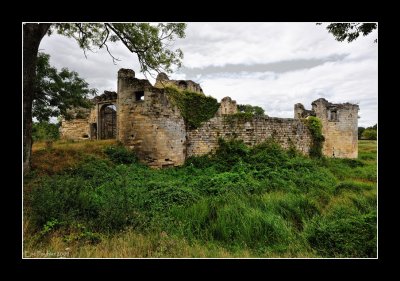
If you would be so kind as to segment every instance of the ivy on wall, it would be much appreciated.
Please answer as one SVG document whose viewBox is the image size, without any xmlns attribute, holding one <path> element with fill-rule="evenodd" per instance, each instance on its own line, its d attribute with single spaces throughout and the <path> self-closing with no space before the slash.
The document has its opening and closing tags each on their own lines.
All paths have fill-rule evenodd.
<svg viewBox="0 0 400 281">
<path fill-rule="evenodd" d="M 225 120 L 228 124 L 233 125 L 237 122 L 248 122 L 252 121 L 255 116 L 255 114 L 251 112 L 239 112 L 237 113 L 223 116 Z"/>
<path fill-rule="evenodd" d="M 310 156 L 314 158 L 321 158 L 322 156 L 322 151 L 323 143 L 325 140 L 324 136 L 322 134 L 322 124 L 320 119 L 316 117 L 312 116 L 309 116 L 306 120 L 305 118 L 305 123 L 309 129 L 311 133 L 312 139 L 312 143 L 309 152 Z"/>
<path fill-rule="evenodd" d="M 207 121 L 213 117 L 217 111 L 220 105 L 216 99 L 210 96 L 206 96 L 203 94 L 186 90 L 182 90 L 172 86 L 165 87 L 165 91 L 171 102 L 178 107 L 189 129 L 198 128 L 203 122 Z"/>
</svg>

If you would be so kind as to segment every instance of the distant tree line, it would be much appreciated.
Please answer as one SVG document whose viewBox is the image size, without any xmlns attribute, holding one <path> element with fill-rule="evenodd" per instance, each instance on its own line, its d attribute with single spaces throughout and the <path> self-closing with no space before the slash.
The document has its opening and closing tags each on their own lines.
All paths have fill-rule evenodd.
<svg viewBox="0 0 400 281">
<path fill-rule="evenodd" d="M 367 140 L 376 140 L 377 138 L 377 124 L 376 124 L 373 126 L 365 128 L 363 127 L 358 127 L 358 139 Z"/>
</svg>

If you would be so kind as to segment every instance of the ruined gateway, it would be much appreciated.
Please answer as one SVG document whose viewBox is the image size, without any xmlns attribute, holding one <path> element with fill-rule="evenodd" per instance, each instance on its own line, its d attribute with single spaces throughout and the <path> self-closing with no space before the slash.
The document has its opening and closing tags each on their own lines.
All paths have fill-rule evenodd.
<svg viewBox="0 0 400 281">
<path fill-rule="evenodd" d="M 234 116 L 238 111 L 236 102 L 229 97 L 225 97 L 221 100 L 219 108 L 214 117 L 203 123 L 197 128 L 190 128 L 186 125 L 179 108 L 172 103 L 164 88 L 167 84 L 194 92 L 203 93 L 199 84 L 189 80 L 171 80 L 163 73 L 158 75 L 154 86 L 147 80 L 137 79 L 133 70 L 121 68 L 118 72 L 118 92 L 107 92 L 93 99 L 94 107 L 90 110 L 74 110 L 74 118 L 70 120 L 63 120 L 60 130 L 62 138 L 78 140 L 83 139 L 116 139 L 135 151 L 140 160 L 152 167 L 157 168 L 182 165 L 187 157 L 205 154 L 217 148 L 219 138 L 229 139 L 234 138 L 242 140 L 246 144 L 251 146 L 272 138 L 286 148 L 293 145 L 304 154 L 308 154 L 312 141 L 311 133 L 302 120 L 310 116 L 316 116 L 322 120 L 322 132 L 325 138 L 323 149 L 323 154 L 330 157 L 353 158 L 358 157 L 358 140 L 357 136 L 358 122 L 358 105 L 348 103 L 340 104 L 332 104 L 322 98 L 312 102 L 312 110 L 306 110 L 303 105 L 298 103 L 294 107 L 294 118 L 280 118 L 264 116 L 255 116 L 251 120 L 238 118 L 229 121 L 227 116 Z"/>
</svg>

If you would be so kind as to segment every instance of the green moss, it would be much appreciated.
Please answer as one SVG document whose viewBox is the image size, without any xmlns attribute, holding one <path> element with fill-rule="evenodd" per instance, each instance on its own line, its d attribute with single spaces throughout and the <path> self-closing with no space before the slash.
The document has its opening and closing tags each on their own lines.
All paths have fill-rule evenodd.
<svg viewBox="0 0 400 281">
<path fill-rule="evenodd" d="M 178 107 L 185 121 L 186 125 L 190 128 L 198 128 L 203 122 L 207 121 L 213 117 L 219 108 L 219 104 L 216 99 L 210 96 L 206 96 L 202 94 L 185 90 L 181 90 L 175 87 L 167 86 L 165 90 L 171 102 Z"/>
<path fill-rule="evenodd" d="M 322 156 L 322 151 L 323 143 L 325 140 L 324 136 L 322 134 L 322 124 L 320 119 L 316 117 L 311 116 L 306 119 L 305 118 L 305 123 L 309 129 L 311 133 L 312 139 L 312 144 L 309 151 L 311 157 L 317 158 L 321 158 Z"/>
</svg>

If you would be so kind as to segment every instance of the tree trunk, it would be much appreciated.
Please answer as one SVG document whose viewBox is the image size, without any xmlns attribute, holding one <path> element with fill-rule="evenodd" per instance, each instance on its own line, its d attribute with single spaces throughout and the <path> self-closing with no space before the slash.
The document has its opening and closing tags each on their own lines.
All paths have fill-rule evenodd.
<svg viewBox="0 0 400 281">
<path fill-rule="evenodd" d="M 30 171 L 30 165 L 32 145 L 32 105 L 36 73 L 36 67 L 39 44 L 49 28 L 51 24 L 47 23 L 46 24 L 26 23 L 23 27 L 23 168 L 24 174 Z"/>
</svg>

